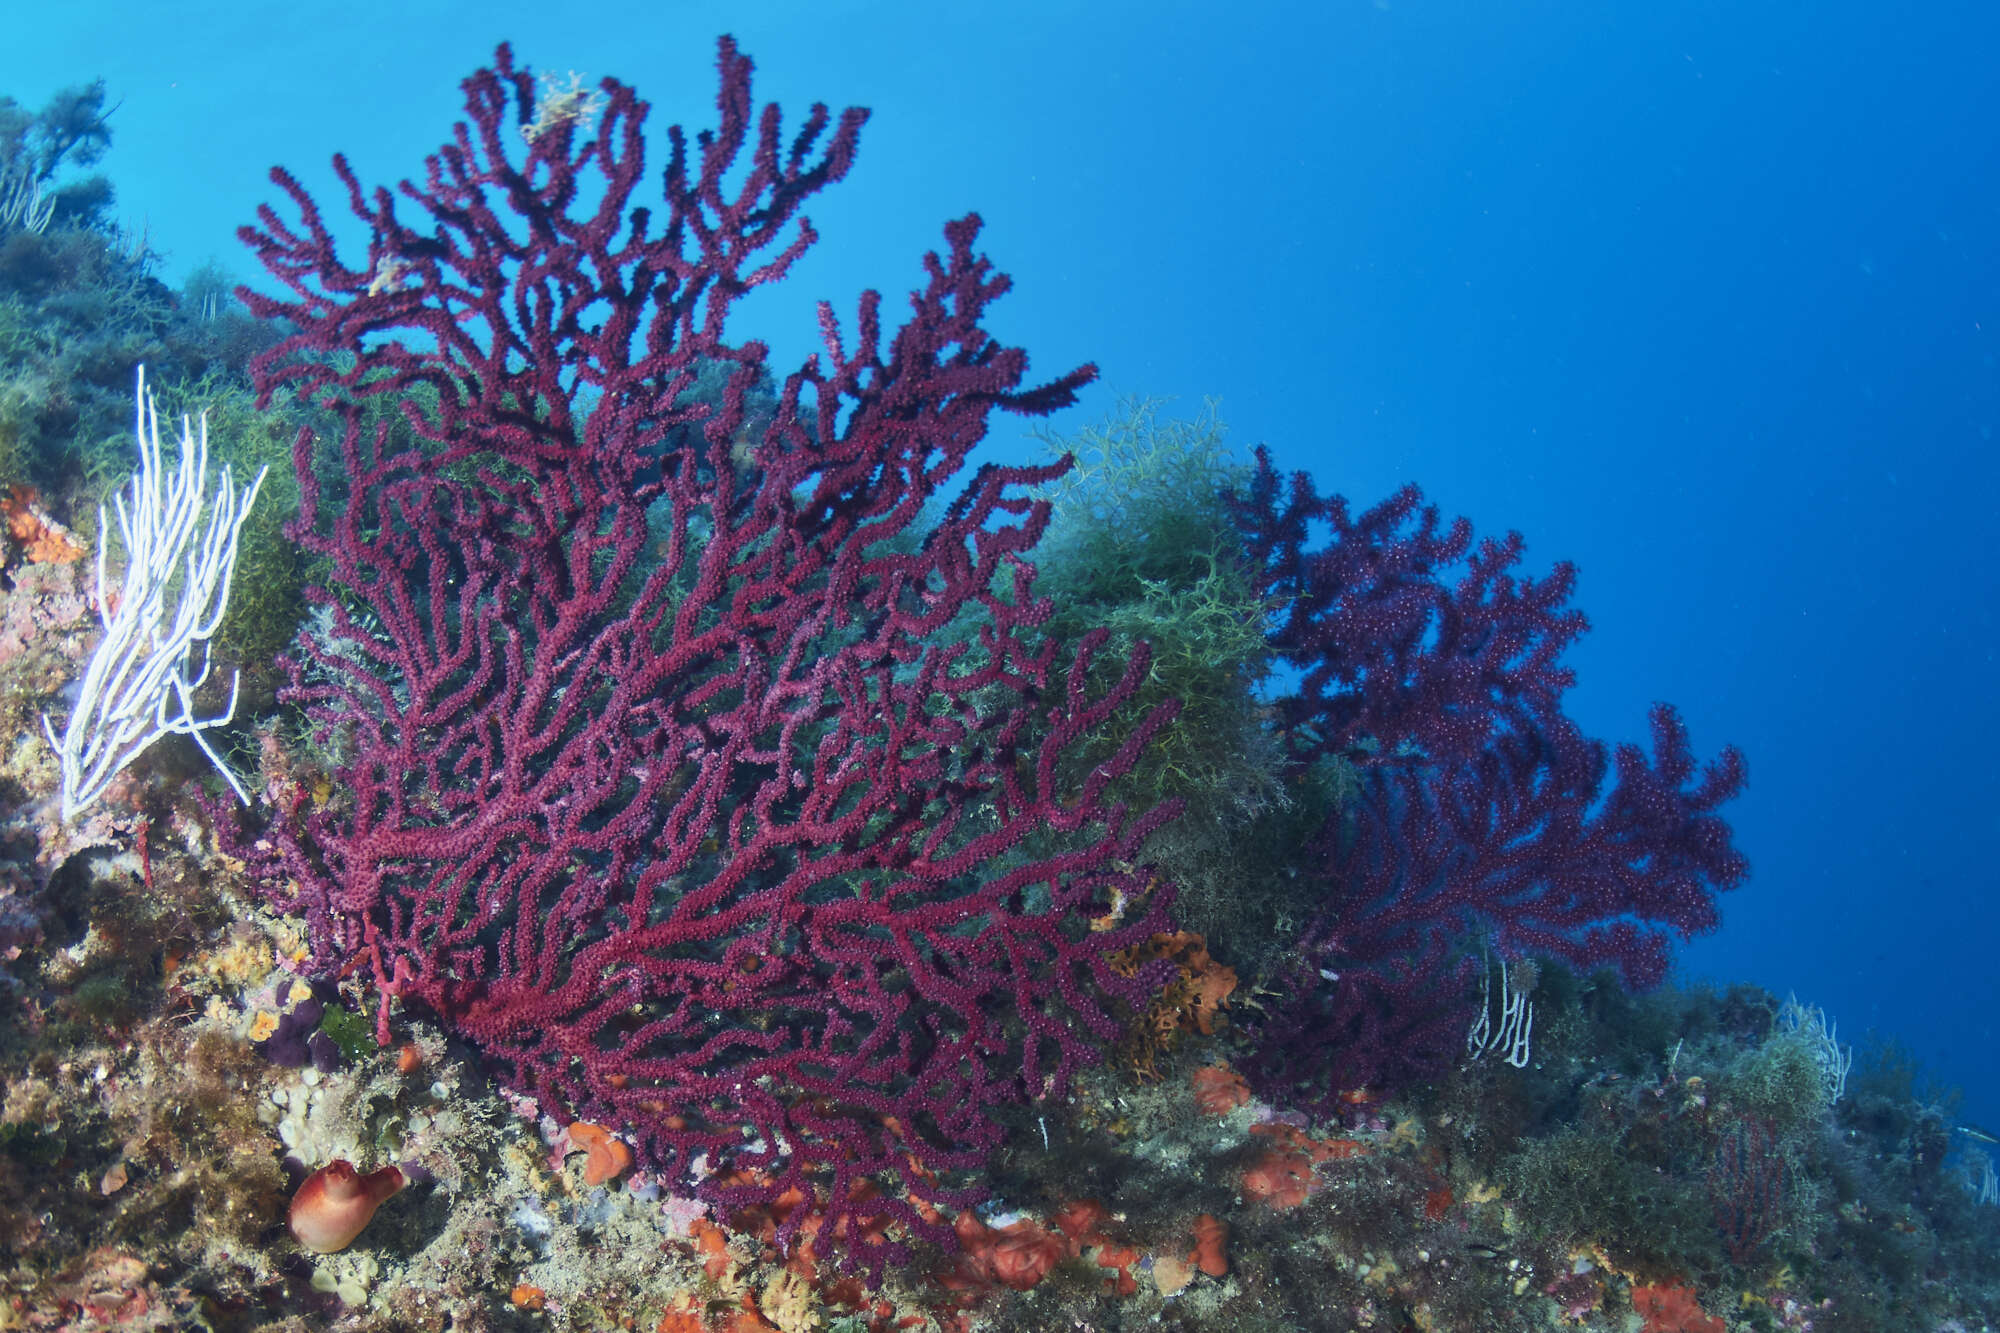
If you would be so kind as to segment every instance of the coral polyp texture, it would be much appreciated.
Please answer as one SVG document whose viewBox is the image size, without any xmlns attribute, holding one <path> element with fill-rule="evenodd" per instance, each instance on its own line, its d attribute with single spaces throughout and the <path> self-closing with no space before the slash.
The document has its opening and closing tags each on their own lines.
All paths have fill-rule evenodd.
<svg viewBox="0 0 2000 1333">
<path fill-rule="evenodd" d="M 370 192 L 335 158 L 368 250 L 348 258 L 307 190 L 277 170 L 292 217 L 266 206 L 244 235 L 286 294 L 238 293 L 255 312 L 295 330 L 256 364 L 263 402 L 288 390 L 337 414 L 338 438 L 297 437 L 298 541 L 325 564 L 286 694 L 309 717 L 332 781 L 278 786 L 279 814 L 232 836 L 271 904 L 308 922 L 310 973 L 365 976 L 384 1041 L 407 1005 L 426 1009 L 548 1113 L 629 1133 L 643 1168 L 732 1208 L 804 1191 L 818 1207 L 790 1209 L 781 1244 L 808 1223 L 878 1266 L 906 1235 L 950 1236 L 934 1205 L 973 1197 L 953 1176 L 998 1142 L 997 1104 L 1057 1093 L 1117 1030 L 1114 997 L 1142 1004 L 1163 969 L 1121 976 L 1111 960 L 1164 927 L 1167 891 L 1135 865 L 1140 844 L 1172 811 L 1126 812 L 1103 797 L 1171 711 L 1160 708 L 1087 768 L 1069 760 L 1137 689 L 1143 650 L 1099 693 L 1085 687 L 1102 635 L 1054 641 L 1027 556 L 1048 520 L 1028 492 L 1062 467 L 963 467 L 995 410 L 1038 415 L 1069 404 L 1094 367 L 1025 388 L 1027 358 L 981 324 L 1009 284 L 975 248 L 979 218 L 951 222 L 893 334 L 872 291 L 849 328 L 820 307 L 821 353 L 777 381 L 763 346 L 729 330 L 738 298 L 782 278 L 816 238 L 800 206 L 850 169 L 865 112 L 816 107 L 788 140 L 776 107 L 753 108 L 750 62 L 722 40 L 718 126 L 693 138 L 670 128 L 665 174 L 646 172 L 645 102 L 608 79 L 583 117 L 545 106 L 507 47 L 464 83 L 466 117 L 417 181 Z"/>
</svg>

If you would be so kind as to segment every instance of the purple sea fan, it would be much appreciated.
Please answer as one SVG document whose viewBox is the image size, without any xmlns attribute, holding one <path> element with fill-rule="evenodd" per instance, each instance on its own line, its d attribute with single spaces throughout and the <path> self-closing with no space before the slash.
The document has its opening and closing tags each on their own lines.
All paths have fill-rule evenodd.
<svg viewBox="0 0 2000 1333">
<path fill-rule="evenodd" d="M 823 354 L 773 386 L 763 344 L 728 336 L 730 308 L 749 288 L 779 280 L 815 237 L 799 206 L 849 169 L 865 112 L 815 109 L 787 143 L 774 106 L 753 120 L 749 61 L 722 39 L 718 128 L 689 141 L 671 128 L 662 205 L 643 204 L 645 103 L 613 79 L 594 97 L 537 90 L 507 49 L 465 83 L 467 117 L 418 182 L 366 193 L 343 158 L 334 165 L 370 238 L 366 260 L 348 265 L 311 197 L 280 170 L 297 222 L 266 207 L 244 235 L 288 294 L 241 293 L 254 312 L 297 330 L 258 364 L 263 399 L 286 387 L 337 412 L 344 426 L 333 446 L 302 432 L 294 452 L 303 505 L 292 534 L 330 569 L 286 692 L 343 753 L 331 803 L 298 802 L 243 847 L 271 902 L 308 920 L 313 974 L 359 969 L 379 994 L 384 1038 L 393 1000 L 425 1007 L 551 1110 L 630 1131 L 643 1164 L 675 1181 L 703 1161 L 703 1195 L 729 1208 L 804 1189 L 819 1207 L 793 1210 L 781 1239 L 811 1222 L 880 1271 L 880 1219 L 944 1239 L 921 1205 L 969 1201 L 942 1173 L 973 1165 L 998 1138 L 997 1103 L 1056 1092 L 1117 1028 L 1107 996 L 1140 1003 L 1162 976 L 1119 977 L 1109 960 L 1163 927 L 1166 897 L 1132 861 L 1169 809 L 1129 815 L 1102 796 L 1167 717 L 1156 713 L 1099 765 L 1065 784 L 1070 750 L 1105 726 L 1146 670 L 1141 653 L 1102 698 L 1083 688 L 1101 633 L 1064 646 L 1035 633 L 1049 615 L 1025 558 L 1048 518 L 1026 492 L 1063 469 L 986 467 L 951 489 L 994 409 L 1037 415 L 1069 404 L 1094 367 L 1024 390 L 1026 353 L 993 340 L 980 319 L 1009 283 L 974 251 L 978 217 L 952 222 L 900 329 L 885 343 L 878 295 L 865 293 L 851 339 L 822 305 Z M 1117 902 L 1137 904 L 1114 929 L 1089 930 Z"/>
<path fill-rule="evenodd" d="M 1556 713 L 1574 674 L 1560 661 L 1563 650 L 1589 627 L 1585 615 L 1567 604 L 1575 582 L 1575 568 L 1564 561 L 1539 580 L 1517 570 L 1525 544 L 1518 532 L 1474 544 L 1472 524 L 1462 517 L 1446 523 L 1413 484 L 1357 516 L 1338 493 L 1321 497 L 1304 471 L 1283 479 L 1260 447 L 1255 473 L 1234 507 L 1261 590 L 1282 611 L 1269 639 L 1272 654 L 1297 673 L 1297 682 L 1276 704 L 1294 754 L 1303 760 L 1330 753 L 1361 765 L 1396 762 L 1416 753 L 1433 760 L 1475 754 L 1507 719 Z M 1307 549 L 1319 524 L 1329 529 L 1324 544 Z"/>
<path fill-rule="evenodd" d="M 1301 765 L 1332 759 L 1350 767 L 1357 792 L 1322 828 L 1312 858 L 1324 894 L 1300 942 L 1285 1001 L 1272 1005 L 1249 1073 L 1271 1095 L 1299 1095 L 1330 1111 L 1342 1090 L 1392 1087 L 1439 1071 L 1461 1047 L 1472 1004 L 1470 944 L 1479 940 L 1502 957 L 1553 956 L 1581 968 L 1613 966 L 1632 987 L 1654 986 L 1666 971 L 1670 943 L 1716 926 L 1715 895 L 1739 885 L 1748 869 L 1719 811 L 1744 785 L 1743 757 L 1732 747 L 1699 769 L 1678 714 L 1664 704 L 1651 711 L 1652 752 L 1589 740 L 1561 710 L 1572 677 L 1560 654 L 1587 624 L 1567 603 L 1575 574 L 1564 564 L 1539 581 L 1518 572 L 1520 536 L 1474 544 L 1469 523 L 1443 524 L 1413 487 L 1354 519 L 1341 496 L 1319 497 L 1303 473 L 1286 488 L 1264 457 L 1236 512 L 1265 592 L 1285 609 L 1271 637 L 1273 650 L 1301 673 L 1297 688 L 1277 704 L 1287 744 Z M 1306 549 L 1315 523 L 1331 530 L 1324 546 Z"/>
</svg>

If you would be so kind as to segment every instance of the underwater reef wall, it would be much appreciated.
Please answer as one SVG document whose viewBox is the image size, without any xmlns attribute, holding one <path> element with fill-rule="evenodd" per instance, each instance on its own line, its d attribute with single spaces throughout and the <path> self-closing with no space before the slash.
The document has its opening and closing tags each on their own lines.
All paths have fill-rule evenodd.
<svg viewBox="0 0 2000 1333">
<path fill-rule="evenodd" d="M 850 329 L 822 311 L 823 356 L 781 381 L 727 323 L 744 291 L 780 279 L 813 238 L 801 207 L 849 169 L 863 116 L 815 109 L 789 138 L 725 40 L 717 129 L 667 137 L 666 173 L 645 177 L 644 104 L 622 83 L 534 82 L 507 51 L 467 83 L 468 120 L 403 192 L 369 191 L 337 164 L 370 244 L 351 258 L 297 182 L 247 235 L 283 287 L 236 310 L 213 270 L 173 292 L 92 206 L 0 239 L 0 472 L 0 702 L 21 742 L 0 752 L 0 1329 L 646 1329 L 669 1333 L 1160 1328 L 1968 1333 L 2000 1312 L 1992 1140 L 1888 1048 L 1851 1058 L 1823 1017 L 1759 992 L 1653 989 L 1675 938 L 1709 928 L 1745 865 L 1721 813 L 1744 775 L 1733 750 L 1699 766 L 1676 713 L 1655 709 L 1651 747 L 1601 745 L 1566 720 L 1571 571 L 1524 575 L 1520 537 L 1478 543 L 1407 490 L 1369 511 L 1229 456 L 1212 412 L 1183 431 L 1144 405 L 1049 468 L 966 468 L 996 409 L 1034 415 L 1069 402 L 1091 368 L 1026 388 L 1024 356 L 984 330 L 1005 282 L 976 251 L 977 219 L 950 224 L 896 332 L 870 294 Z M 150 749 L 79 822 L 60 819 L 55 759 L 39 736 L 97 637 L 88 576 L 97 483 L 131 459 L 79 388 L 126 382 L 138 356 L 167 367 L 243 470 L 289 454 L 269 501 L 297 515 L 239 591 L 261 603 L 224 646 L 291 641 L 283 701 L 256 693 L 261 812 L 247 822 L 178 741 Z M 1472 1020 L 1485 1011 L 1534 1017 L 1496 1050 Z M 55 104 L 94 116 L 100 89 Z"/>
</svg>

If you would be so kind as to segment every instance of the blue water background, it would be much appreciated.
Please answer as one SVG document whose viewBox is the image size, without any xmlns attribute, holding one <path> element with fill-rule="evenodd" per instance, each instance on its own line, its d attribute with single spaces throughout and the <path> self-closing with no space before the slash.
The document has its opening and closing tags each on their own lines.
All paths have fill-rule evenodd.
<svg viewBox="0 0 2000 1333">
<path fill-rule="evenodd" d="M 746 303 L 744 319 L 788 367 L 813 349 L 812 302 L 879 286 L 899 302 L 944 219 L 977 208 L 989 221 L 983 245 L 1019 283 L 996 323 L 1050 374 L 1095 359 L 1105 378 L 1062 428 L 1096 419 L 1123 393 L 1219 397 L 1236 435 L 1365 503 L 1414 478 L 1447 510 L 1527 534 L 1535 566 L 1572 558 L 1595 630 L 1571 656 L 1581 675 L 1572 710 L 1598 736 L 1638 740 L 1650 700 L 1676 701 L 1704 754 L 1731 740 L 1748 752 L 1753 785 L 1731 812 L 1754 877 L 1726 901 L 1723 931 L 1683 952 L 1684 976 L 1751 980 L 1825 1005 L 1849 1037 L 1878 1028 L 1968 1091 L 1968 1116 L 1998 1120 L 1995 849 L 1999 827 L 1995 421 L 2000 9 L 1987 5 L 1696 3 L 1148 3 L 612 5 L 353 3 L 73 3 L 10 6 L 0 43 L 0 89 L 34 108 L 59 87 L 104 75 L 115 101 L 117 212 L 163 254 L 172 281 L 207 259 L 256 275 L 233 230 L 275 194 L 264 172 L 283 162 L 336 208 L 328 157 L 343 149 L 370 184 L 414 173 L 457 114 L 457 81 L 507 37 L 536 69 L 623 77 L 655 104 L 655 123 L 712 124 L 713 37 L 726 27 L 759 63 L 757 93 L 799 116 L 813 99 L 874 107 L 854 175 L 808 210 L 826 240 L 785 286 Z"/>
</svg>

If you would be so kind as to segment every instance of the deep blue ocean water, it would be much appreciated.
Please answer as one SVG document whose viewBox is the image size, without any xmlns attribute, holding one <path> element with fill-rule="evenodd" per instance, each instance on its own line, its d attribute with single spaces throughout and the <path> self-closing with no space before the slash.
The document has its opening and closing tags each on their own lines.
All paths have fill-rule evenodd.
<svg viewBox="0 0 2000 1333">
<path fill-rule="evenodd" d="M 162 253 L 171 282 L 207 260 L 256 276 L 233 231 L 275 194 L 264 173 L 283 162 L 331 206 L 330 154 L 345 150 L 371 184 L 416 172 L 457 114 L 457 82 L 506 38 L 535 69 L 621 77 L 654 103 L 655 122 L 711 123 L 714 37 L 726 28 L 757 62 L 759 98 L 873 107 L 856 171 L 808 210 L 825 240 L 784 286 L 745 303 L 742 324 L 773 344 L 780 370 L 813 350 L 815 299 L 848 311 L 865 285 L 901 299 L 944 220 L 977 208 L 989 222 L 982 245 L 1018 282 L 996 325 L 1049 375 L 1094 359 L 1104 378 L 1058 430 L 1095 420 L 1122 394 L 1218 396 L 1235 435 L 1365 504 L 1414 479 L 1448 511 L 1526 534 L 1534 566 L 1574 559 L 1595 630 L 1571 657 L 1582 678 L 1571 711 L 1594 735 L 1639 740 L 1650 700 L 1675 701 L 1704 755 L 1731 741 L 1748 752 L 1752 788 L 1730 811 L 1754 876 L 1724 903 L 1724 928 L 1681 954 L 1683 976 L 1755 981 L 1827 1007 L 1845 1036 L 1892 1035 L 1967 1094 L 1968 1117 L 2000 1122 L 1995 1033 L 2000 744 L 1995 349 L 2000 343 L 1999 8 L 1973 4 L 1358 3 L 628 4 L 410 3 L 10 4 L 0 32 L 0 90 L 35 109 L 61 86 L 109 80 L 119 215 Z"/>
</svg>

